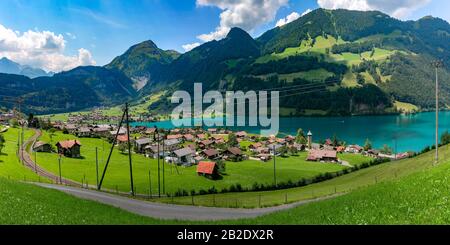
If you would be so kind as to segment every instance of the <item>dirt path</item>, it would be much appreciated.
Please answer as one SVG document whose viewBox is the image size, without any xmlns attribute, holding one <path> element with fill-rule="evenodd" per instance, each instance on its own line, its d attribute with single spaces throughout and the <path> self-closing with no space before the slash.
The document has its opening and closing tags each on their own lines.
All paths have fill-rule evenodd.
<svg viewBox="0 0 450 245">
<path fill-rule="evenodd" d="M 59 176 L 56 175 L 44 169 L 34 162 L 31 157 L 29 151 L 28 153 L 27 149 L 29 145 L 31 150 L 33 146 L 42 134 L 43 133 L 39 130 L 35 130 L 35 134 L 24 143 L 19 150 L 18 154 L 19 160 L 20 158 L 22 162 L 23 160 L 24 165 L 40 176 L 41 176 L 50 180 L 55 183 L 59 183 L 63 185 L 75 186 L 76 187 L 81 187 L 81 184 L 78 183 L 67 179 L 63 178 L 60 180 Z"/>
</svg>

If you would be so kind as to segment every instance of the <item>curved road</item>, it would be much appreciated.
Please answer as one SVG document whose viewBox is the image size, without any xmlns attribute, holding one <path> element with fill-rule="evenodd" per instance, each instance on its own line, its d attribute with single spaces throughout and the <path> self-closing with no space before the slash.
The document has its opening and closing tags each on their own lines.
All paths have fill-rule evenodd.
<svg viewBox="0 0 450 245">
<path fill-rule="evenodd" d="M 40 183 L 32 183 L 42 187 L 61 191 L 79 198 L 90 200 L 113 206 L 139 215 L 161 219 L 177 220 L 198 221 L 226 220 L 248 218 L 253 218 L 278 211 L 289 209 L 309 203 L 333 198 L 342 194 L 319 198 L 311 200 L 302 201 L 290 204 L 275 207 L 252 209 L 244 209 L 222 208 L 176 205 L 152 202 L 128 198 L 123 196 L 81 188 L 83 186 L 79 183 L 69 180 L 63 178 L 61 181 L 63 185 L 59 185 Z M 41 134 L 41 130 L 35 130 L 35 135 L 26 141 L 22 146 L 19 152 L 19 156 L 27 167 L 34 171 L 39 175 L 49 179 L 56 183 L 60 182 L 59 176 L 47 171 L 38 165 L 34 163 L 29 154 L 26 150 L 28 145 L 33 146 Z"/>
<path fill-rule="evenodd" d="M 24 165 L 40 176 L 44 177 L 54 182 L 55 183 L 60 183 L 64 185 L 67 185 L 81 187 L 81 184 L 78 183 L 67 179 L 63 178 L 60 180 L 59 176 L 57 176 L 41 167 L 33 161 L 28 151 L 27 152 L 27 147 L 30 146 L 32 150 L 32 148 L 36 142 L 42 134 L 40 130 L 34 130 L 35 134 L 24 143 L 23 144 L 20 148 L 18 154 L 19 160 L 20 158 Z"/>
<path fill-rule="evenodd" d="M 36 185 L 47 188 L 61 191 L 79 198 L 90 200 L 117 207 L 130 212 L 144 216 L 161 219 L 174 220 L 199 221 L 229 220 L 247 218 L 253 218 L 279 211 L 289 209 L 309 203 L 320 201 L 333 198 L 340 195 L 331 196 L 279 206 L 267 208 L 251 209 L 243 209 L 221 208 L 177 205 L 156 203 L 128 198 L 112 194 L 73 187 L 39 183 L 35 183 Z"/>
</svg>

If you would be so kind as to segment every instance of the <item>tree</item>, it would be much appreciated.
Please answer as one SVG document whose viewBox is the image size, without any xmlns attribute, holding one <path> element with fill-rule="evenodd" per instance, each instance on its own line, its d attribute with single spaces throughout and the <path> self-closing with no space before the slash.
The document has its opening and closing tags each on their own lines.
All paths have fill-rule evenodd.
<svg viewBox="0 0 450 245">
<path fill-rule="evenodd" d="M 441 144 L 444 145 L 450 144 L 450 135 L 449 131 L 447 131 L 443 133 L 441 137 Z"/>
<path fill-rule="evenodd" d="M 225 161 L 221 160 L 217 160 L 216 163 L 218 174 L 222 175 L 226 173 L 226 165 Z"/>
<path fill-rule="evenodd" d="M 127 149 L 128 149 L 127 144 L 128 143 L 119 143 L 119 144 L 118 148 L 121 153 L 124 154 Z"/>
<path fill-rule="evenodd" d="M 279 153 L 281 157 L 286 157 L 286 155 L 288 152 L 288 148 L 285 146 L 283 146 L 278 149 L 278 153 Z"/>
<path fill-rule="evenodd" d="M 394 153 L 393 152 L 392 148 L 385 144 L 381 150 L 380 151 L 381 153 L 390 155 L 390 154 Z"/>
<path fill-rule="evenodd" d="M 334 134 L 332 140 L 332 142 L 333 146 L 337 147 L 337 146 L 341 145 L 341 141 L 339 139 L 336 134 Z"/>
<path fill-rule="evenodd" d="M 54 128 L 50 128 L 48 131 L 50 139 L 50 143 L 53 143 L 53 138 L 55 135 L 56 130 Z"/>
<path fill-rule="evenodd" d="M 229 134 L 228 138 L 228 142 L 227 142 L 230 147 L 233 147 L 238 145 L 240 143 L 237 140 L 237 138 L 235 134 L 234 133 L 230 133 L 232 134 Z"/>
<path fill-rule="evenodd" d="M 366 139 L 364 147 L 364 150 L 367 151 L 371 149 L 372 149 L 372 144 L 370 140 L 368 139 Z"/>
<path fill-rule="evenodd" d="M 0 134 L 0 154 L 2 154 L 2 151 L 5 145 L 5 140 L 4 136 Z"/>
<path fill-rule="evenodd" d="M 301 129 L 298 129 L 296 138 L 296 142 L 300 144 L 305 144 L 307 143 L 307 139 L 305 134 L 303 130 L 304 129 L 299 128 Z"/>
<path fill-rule="evenodd" d="M 361 85 L 364 85 L 365 83 L 365 79 L 359 72 L 356 77 L 357 83 Z"/>
</svg>

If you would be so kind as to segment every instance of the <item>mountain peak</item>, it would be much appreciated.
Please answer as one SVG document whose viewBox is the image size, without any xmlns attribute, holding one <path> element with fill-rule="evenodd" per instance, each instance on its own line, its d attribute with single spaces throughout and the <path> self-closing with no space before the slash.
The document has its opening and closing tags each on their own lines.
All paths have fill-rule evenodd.
<svg viewBox="0 0 450 245">
<path fill-rule="evenodd" d="M 237 38 L 244 37 L 248 37 L 252 38 L 251 37 L 246 31 L 242 29 L 237 27 L 233 27 L 229 32 L 227 36 L 227 38 Z"/>
</svg>

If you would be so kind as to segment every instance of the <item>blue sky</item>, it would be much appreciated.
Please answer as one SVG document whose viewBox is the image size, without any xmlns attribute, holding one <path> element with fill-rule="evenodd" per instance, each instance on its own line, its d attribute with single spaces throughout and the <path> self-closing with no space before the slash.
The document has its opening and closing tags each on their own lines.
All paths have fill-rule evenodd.
<svg viewBox="0 0 450 245">
<path fill-rule="evenodd" d="M 278 21 L 294 12 L 300 15 L 309 9 L 314 9 L 320 6 L 329 8 L 370 9 L 379 9 L 403 19 L 416 19 L 425 15 L 434 15 L 450 20 L 449 1 L 443 0 L 400 0 L 398 4 L 386 0 L 341 0 L 339 5 L 330 0 L 241 0 L 245 8 L 238 7 L 235 0 L 169 0 L 72 0 L 1 0 L 0 5 L 0 56 L 6 56 L 19 62 L 41 67 L 47 70 L 66 70 L 74 66 L 90 64 L 103 65 L 108 63 L 116 56 L 121 54 L 132 45 L 151 38 L 161 49 L 174 49 L 183 53 L 183 44 L 199 44 L 214 38 L 220 38 L 230 25 L 239 25 L 256 37 L 274 26 Z M 260 2 L 269 2 L 269 8 L 262 8 Z M 2 39 L 8 38 L 8 45 L 2 45 Z M 228 17 L 221 13 L 230 13 Z M 46 43 L 40 46 L 35 43 Z M 30 30 L 29 35 L 23 35 Z M 207 34 L 201 38 L 200 34 Z M 36 44 L 27 44 L 31 41 Z"/>
</svg>

